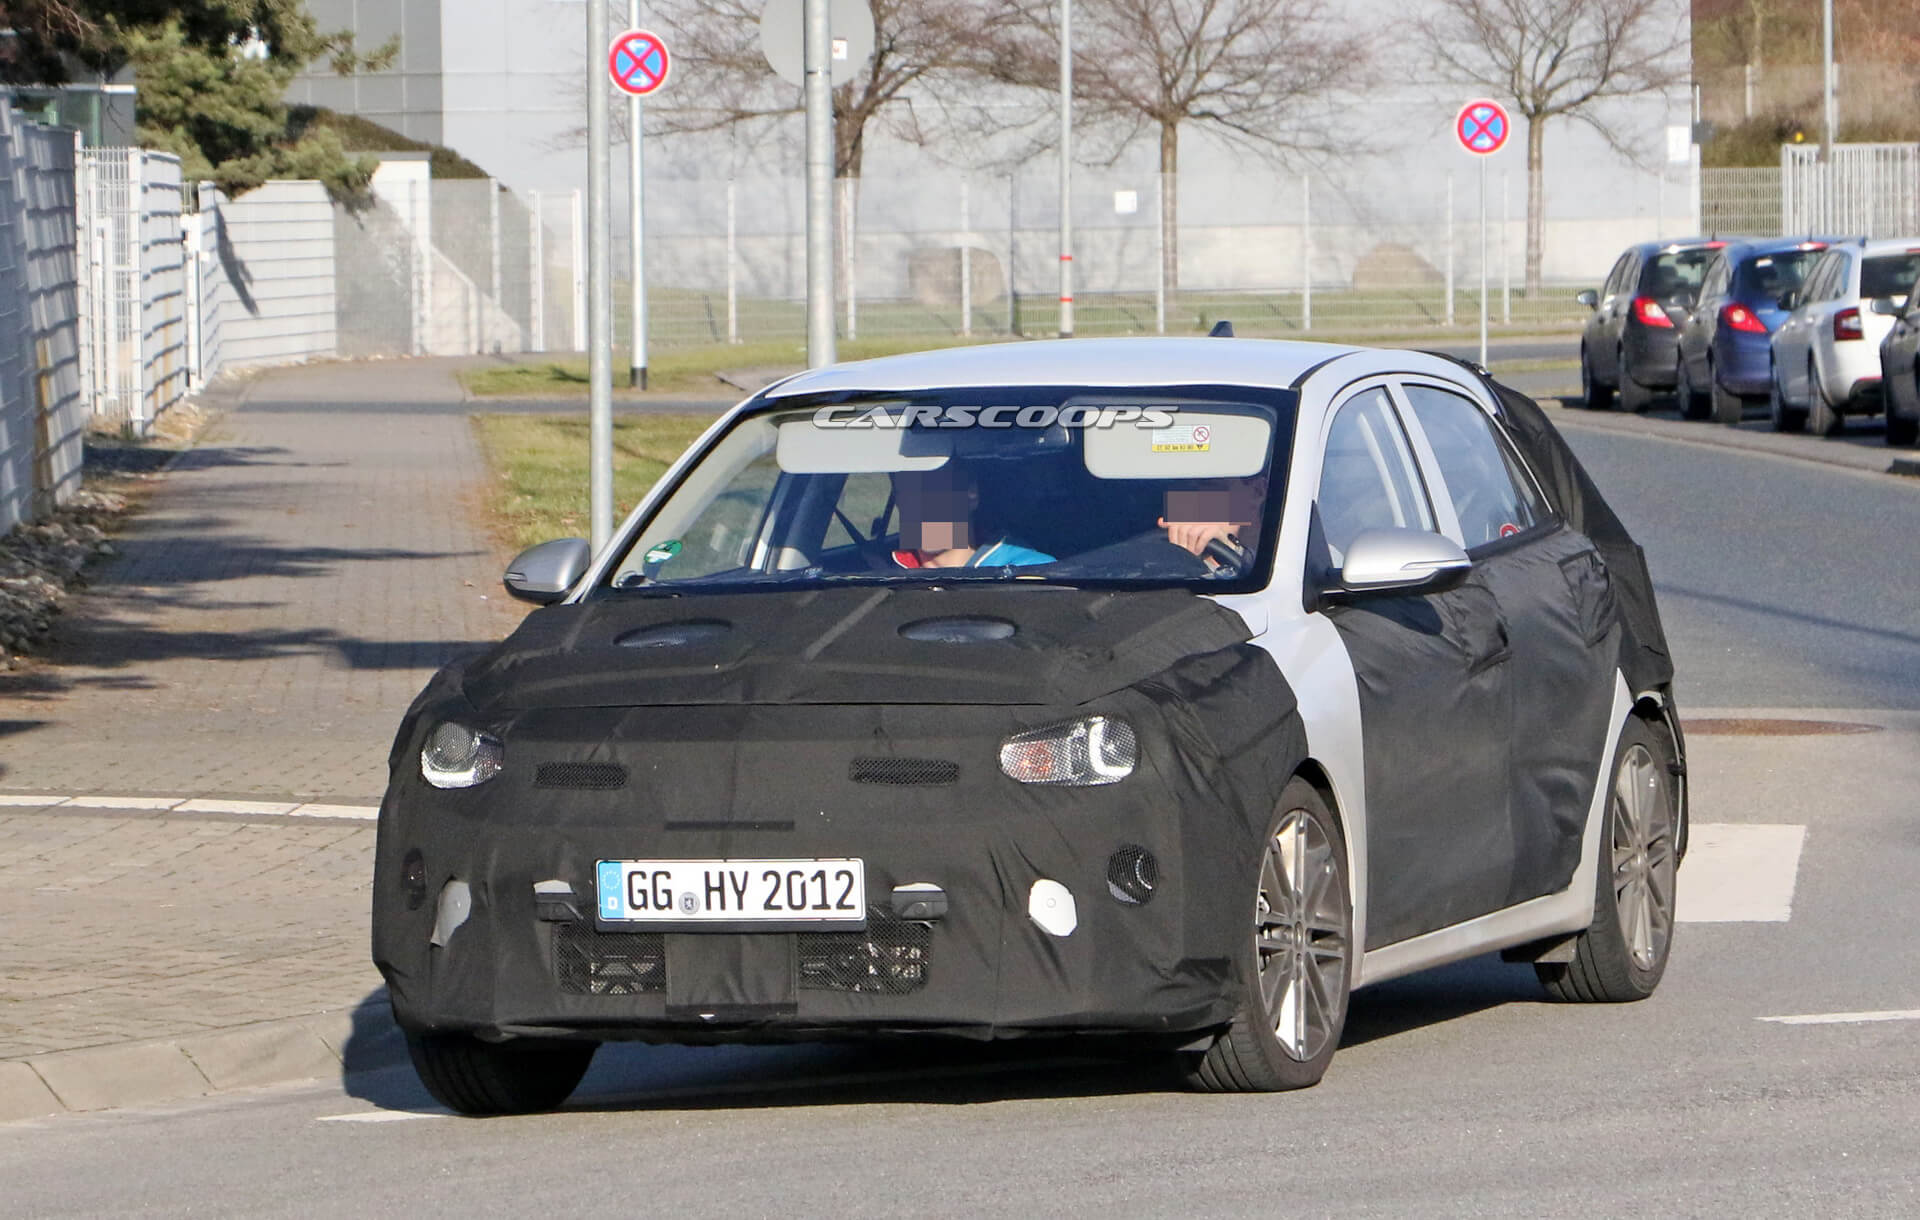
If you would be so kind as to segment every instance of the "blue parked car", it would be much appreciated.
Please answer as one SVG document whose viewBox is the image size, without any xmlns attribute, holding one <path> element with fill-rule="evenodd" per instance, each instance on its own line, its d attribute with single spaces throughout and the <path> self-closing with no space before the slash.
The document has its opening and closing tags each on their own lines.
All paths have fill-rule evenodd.
<svg viewBox="0 0 1920 1220">
<path fill-rule="evenodd" d="M 1739 423 L 1745 406 L 1765 403 L 1769 390 L 1771 333 L 1790 315 L 1781 300 L 1799 285 L 1835 237 L 1749 239 L 1727 244 L 1708 268 L 1697 300 L 1680 331 L 1675 393 L 1683 416 L 1731 425 Z"/>
</svg>

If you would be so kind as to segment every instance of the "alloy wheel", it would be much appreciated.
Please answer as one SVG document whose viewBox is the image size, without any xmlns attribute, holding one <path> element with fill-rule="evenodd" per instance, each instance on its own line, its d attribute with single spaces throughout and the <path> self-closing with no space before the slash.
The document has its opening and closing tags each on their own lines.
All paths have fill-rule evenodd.
<svg viewBox="0 0 1920 1220">
<path fill-rule="evenodd" d="M 1336 849 L 1324 826 L 1305 810 L 1295 809 L 1285 815 L 1267 844 L 1262 862 L 1254 931 L 1262 1000 L 1277 1039 L 1289 1058 L 1305 1062 L 1318 1056 L 1343 1023 L 1351 948 L 1346 927 L 1346 895 L 1334 854 Z"/>
<path fill-rule="evenodd" d="M 1662 960 L 1672 933 L 1677 862 L 1671 812 L 1653 753 L 1637 742 L 1626 752 L 1615 778 L 1611 804 L 1611 857 L 1615 907 L 1622 939 L 1636 969 L 1651 970 Z"/>
</svg>

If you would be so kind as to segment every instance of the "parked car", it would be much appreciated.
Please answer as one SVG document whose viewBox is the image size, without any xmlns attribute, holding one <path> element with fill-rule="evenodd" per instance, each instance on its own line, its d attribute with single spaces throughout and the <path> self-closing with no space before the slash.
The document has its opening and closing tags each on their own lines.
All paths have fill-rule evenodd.
<svg viewBox="0 0 1920 1220">
<path fill-rule="evenodd" d="M 1683 415 L 1690 420 L 1710 418 L 1722 424 L 1737 424 L 1747 404 L 1764 404 L 1769 388 L 1771 332 L 1789 315 L 1779 304 L 1785 293 L 1799 288 L 1808 271 L 1836 238 L 1797 239 L 1783 238 L 1735 242 L 1722 249 L 1707 270 L 1698 298 L 1680 329 L 1676 395 Z"/>
<path fill-rule="evenodd" d="M 1607 409 L 1617 396 L 1623 410 L 1644 411 L 1657 392 L 1674 390 L 1678 351 L 1678 323 L 1686 321 L 1712 259 L 1734 239 L 1695 238 L 1669 242 L 1647 242 L 1630 247 L 1620 255 L 1599 292 L 1584 290 L 1575 298 L 1593 311 L 1584 328 L 1581 345 L 1582 402 L 1589 409 Z"/>
<path fill-rule="evenodd" d="M 1840 429 L 1847 415 L 1876 414 L 1881 410 L 1881 370 L 1877 348 L 1893 324 L 1887 308 L 1901 303 L 1920 270 L 1920 238 L 1892 240 L 1856 239 L 1831 247 L 1808 274 L 1802 288 L 1789 292 L 1780 304 L 1792 312 L 1772 335 L 1768 409 L 1775 431 L 1798 432 L 1810 426 L 1824 436 Z"/>
<path fill-rule="evenodd" d="M 1640 552 L 1537 405 L 1440 356 L 1324 345 L 1198 338 L 1075 341 L 956 349 L 820 368 L 768 387 L 719 420 L 663 477 L 597 556 L 578 538 L 532 548 L 508 568 L 508 591 L 543 605 L 502 645 L 439 672 L 400 724 L 380 818 L 372 904 L 373 950 L 419 1074 L 435 1097 L 461 1113 L 527 1112 L 562 1102 L 602 1041 L 753 1042 L 939 1034 L 986 1038 L 1125 1033 L 1173 1055 L 1205 1090 L 1282 1090 L 1316 1083 L 1339 1044 L 1351 989 L 1502 948 L 1565 1001 L 1639 1000 L 1660 982 L 1673 932 L 1676 866 L 1685 846 L 1685 766 L 1664 637 Z"/>
<path fill-rule="evenodd" d="M 1882 373 L 1882 393 L 1886 419 L 1886 437 L 1889 445 L 1912 446 L 1920 439 L 1920 277 L 1906 287 L 1904 301 L 1875 301 L 1873 308 L 1890 316 L 1891 324 L 1880 345 L 1879 356 Z"/>
</svg>

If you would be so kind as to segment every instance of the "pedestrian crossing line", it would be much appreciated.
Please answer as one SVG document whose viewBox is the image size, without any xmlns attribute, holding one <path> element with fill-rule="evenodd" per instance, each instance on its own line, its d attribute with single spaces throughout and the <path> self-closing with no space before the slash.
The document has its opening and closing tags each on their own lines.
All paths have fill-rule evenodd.
<svg viewBox="0 0 1920 1220">
<path fill-rule="evenodd" d="M 57 808 L 168 812 L 188 814 L 226 814 L 267 817 L 299 817 L 372 821 L 377 819 L 378 807 L 315 802 L 230 799 L 205 797 L 45 794 L 0 794 L 0 807 L 39 809 Z"/>
<path fill-rule="evenodd" d="M 1759 1017 L 1764 1022 L 1794 1025 L 1856 1024 L 1907 1021 L 1920 1021 L 1920 1009 L 1825 1013 Z"/>
<path fill-rule="evenodd" d="M 451 1111 L 437 1110 L 379 1110 L 348 1113 L 316 1117 L 317 1122 L 381 1123 L 450 1117 Z"/>
<path fill-rule="evenodd" d="M 1690 828 L 1688 850 L 1678 877 L 1675 922 L 1696 923 L 1755 922 L 1787 922 L 1791 916 L 1799 863 L 1806 836 L 1806 825 L 1694 823 Z"/>
</svg>

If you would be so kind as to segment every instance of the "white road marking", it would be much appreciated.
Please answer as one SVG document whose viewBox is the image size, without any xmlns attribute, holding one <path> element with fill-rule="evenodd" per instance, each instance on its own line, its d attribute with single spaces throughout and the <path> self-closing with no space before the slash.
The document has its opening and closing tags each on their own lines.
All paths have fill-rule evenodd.
<svg viewBox="0 0 1920 1220">
<path fill-rule="evenodd" d="M 174 811 L 185 813 L 212 813 L 278 815 L 287 815 L 299 806 L 297 802 L 273 802 L 195 798 L 176 806 Z"/>
<path fill-rule="evenodd" d="M 298 801 L 242 800 L 170 796 L 126 796 L 47 794 L 0 794 L 0 807 L 93 809 L 228 814 L 251 816 L 282 816 L 358 820 L 377 820 L 379 807 Z"/>
<path fill-rule="evenodd" d="M 316 1121 L 329 1122 L 382 1123 L 448 1117 L 452 1115 L 450 1111 L 436 1110 L 406 1111 L 402 1110 L 378 1110 L 317 1117 Z"/>
<path fill-rule="evenodd" d="M 1869 1023 L 1896 1021 L 1920 1021 L 1920 1009 L 1848 1012 L 1760 1017 L 1761 1021 L 1791 1025 L 1815 1025 Z"/>
<path fill-rule="evenodd" d="M 1688 853 L 1681 869 L 1676 902 L 1676 922 L 1784 922 L 1790 919 L 1800 857 L 1806 834 L 1805 825 L 1696 823 L 1691 827 Z"/>
<path fill-rule="evenodd" d="M 378 807 L 308 803 L 291 810 L 287 816 L 337 818 L 364 820 L 375 820 L 379 812 Z"/>
</svg>

